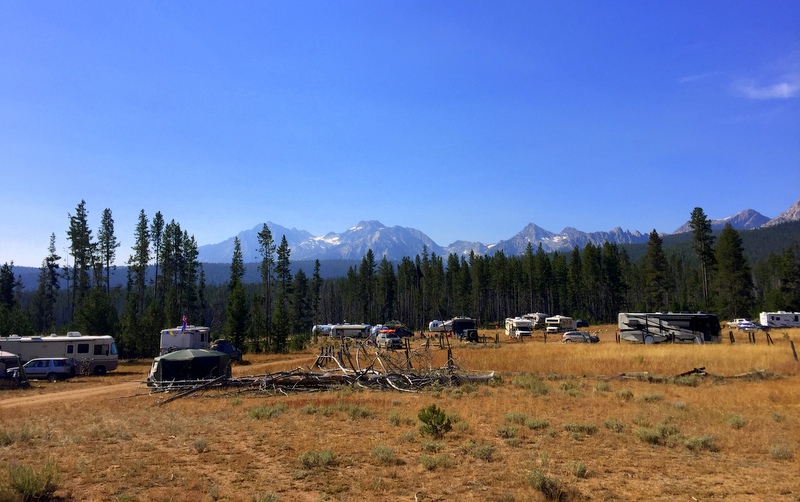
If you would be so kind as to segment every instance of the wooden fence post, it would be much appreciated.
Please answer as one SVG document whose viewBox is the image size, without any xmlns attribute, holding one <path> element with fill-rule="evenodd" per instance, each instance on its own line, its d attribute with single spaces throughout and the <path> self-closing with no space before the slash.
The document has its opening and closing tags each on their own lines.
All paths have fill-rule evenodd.
<svg viewBox="0 0 800 502">
<path fill-rule="evenodd" d="M 729 331 L 729 333 L 730 343 L 733 344 L 735 343 L 735 339 L 733 331 Z"/>
<path fill-rule="evenodd" d="M 798 361 L 798 357 L 793 341 L 790 340 L 790 343 L 793 354 L 795 360 Z"/>
</svg>

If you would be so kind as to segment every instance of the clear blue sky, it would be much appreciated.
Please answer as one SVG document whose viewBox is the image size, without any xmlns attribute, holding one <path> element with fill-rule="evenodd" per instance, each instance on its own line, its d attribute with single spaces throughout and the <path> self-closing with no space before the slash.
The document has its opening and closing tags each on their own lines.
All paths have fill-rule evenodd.
<svg viewBox="0 0 800 502">
<path fill-rule="evenodd" d="M 68 216 L 84 198 L 95 237 L 103 209 L 113 210 L 121 264 L 129 258 L 139 210 L 177 222 L 202 245 L 216 243 L 268 220 L 314 233 L 341 232 L 363 219 L 416 228 L 443 246 L 460 239 L 492 243 L 509 238 L 531 222 L 554 232 L 570 226 L 586 231 L 622 229 L 671 232 L 687 220 L 694 206 L 702 206 L 710 218 L 723 218 L 749 207 L 773 218 L 800 198 L 800 3 L 796 1 L 433 1 L 259 1 L 255 2 L 35 1 L 0 0 L 0 263 L 39 267 L 54 232 L 59 255 L 66 256 Z"/>
</svg>

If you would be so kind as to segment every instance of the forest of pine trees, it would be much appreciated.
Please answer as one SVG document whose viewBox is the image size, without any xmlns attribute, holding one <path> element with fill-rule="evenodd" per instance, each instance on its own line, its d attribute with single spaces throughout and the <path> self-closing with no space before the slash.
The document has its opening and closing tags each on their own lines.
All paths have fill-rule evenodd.
<svg viewBox="0 0 800 502">
<path fill-rule="evenodd" d="M 126 287 L 111 288 L 110 279 L 119 247 L 111 209 L 104 209 L 96 238 L 89 227 L 86 203 L 82 200 L 67 220 L 68 266 L 60 267 L 54 233 L 41 266 L 36 290 L 24 291 L 11 262 L 0 265 L 0 336 L 46 334 L 53 332 L 79 331 L 85 334 L 112 334 L 117 341 L 122 357 L 149 357 L 158 354 L 160 330 L 179 325 L 184 315 L 190 324 L 211 326 L 213 337 L 225 337 L 247 351 L 278 353 L 300 348 L 307 342 L 313 325 L 342 322 L 377 324 L 396 319 L 415 330 L 424 328 L 430 320 L 465 315 L 477 319 L 482 326 L 502 325 L 505 318 L 532 312 L 569 315 L 596 323 L 615 323 L 619 311 L 709 311 L 723 318 L 752 317 L 762 310 L 800 311 L 800 245 L 796 242 L 751 264 L 745 257 L 740 233 L 728 226 L 715 238 L 702 208 L 695 208 L 691 216 L 692 250 L 666 249 L 657 231 L 651 231 L 645 253 L 634 261 L 623 247 L 609 243 L 575 248 L 569 253 L 547 253 L 530 245 L 521 256 L 492 255 L 440 256 L 423 249 L 421 255 L 405 257 L 398 263 L 376 258 L 371 250 L 342 277 L 322 279 L 318 260 L 310 277 L 302 269 L 291 274 L 291 250 L 284 236 L 277 240 L 265 223 L 258 235 L 261 258 L 259 283 L 243 283 L 245 266 L 237 237 L 228 282 L 222 285 L 207 285 L 195 238 L 173 220 L 168 223 L 159 211 L 151 219 L 142 209 L 135 228 L 134 244 L 128 252 Z"/>
</svg>

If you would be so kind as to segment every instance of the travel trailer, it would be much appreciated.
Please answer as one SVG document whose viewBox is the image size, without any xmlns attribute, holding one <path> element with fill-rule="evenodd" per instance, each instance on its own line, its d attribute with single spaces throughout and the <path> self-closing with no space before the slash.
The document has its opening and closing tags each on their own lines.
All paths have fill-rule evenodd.
<svg viewBox="0 0 800 502">
<path fill-rule="evenodd" d="M 524 315 L 523 317 L 532 321 L 532 329 L 542 329 L 546 327 L 546 319 L 550 316 L 545 313 L 536 312 L 538 313 L 529 313 Z"/>
<path fill-rule="evenodd" d="M 721 329 L 717 316 L 712 314 L 698 313 L 619 313 L 618 318 L 619 335 L 621 339 L 637 343 L 649 344 L 666 342 L 681 343 L 719 343 L 721 339 Z"/>
<path fill-rule="evenodd" d="M 190 349 L 208 349 L 210 341 L 210 327 L 189 325 L 185 326 L 181 325 L 176 327 L 162 330 L 160 334 L 160 355 L 166 354 L 177 350 Z"/>
<path fill-rule="evenodd" d="M 523 317 L 517 317 L 513 318 L 506 318 L 505 323 L 505 331 L 506 335 L 512 338 L 520 338 L 524 336 L 531 336 L 532 332 L 533 321 Z"/>
<path fill-rule="evenodd" d="M 776 312 L 761 312 L 759 319 L 761 325 L 770 328 L 800 327 L 800 312 L 791 312 L 780 311 Z"/>
<path fill-rule="evenodd" d="M 371 333 L 372 326 L 367 324 L 350 324 L 345 323 L 341 324 L 332 325 L 330 329 L 330 338 L 343 338 L 347 337 L 352 338 L 369 338 Z"/>
<path fill-rule="evenodd" d="M 566 316 L 558 315 L 546 318 L 545 322 L 546 330 L 546 334 L 554 334 L 567 331 L 574 330 L 576 329 L 576 324 L 573 318 Z"/>
<path fill-rule="evenodd" d="M 452 320 L 444 321 L 436 320 L 429 322 L 428 331 L 433 332 L 444 332 L 451 331 L 452 325 Z"/>
<path fill-rule="evenodd" d="M 456 317 L 451 320 L 451 327 L 453 335 L 460 340 L 464 340 L 472 342 L 477 342 L 478 340 L 477 320 L 466 317 Z"/>
<path fill-rule="evenodd" d="M 18 355 L 22 363 L 37 358 L 52 358 L 56 357 L 73 359 L 76 367 L 80 373 L 101 375 L 118 367 L 118 357 L 117 348 L 113 337 L 109 335 L 91 336 L 84 336 L 75 331 L 63 336 L 52 334 L 48 336 L 21 337 L 17 335 L 12 335 L 8 337 L 0 337 L 0 350 Z"/>
</svg>

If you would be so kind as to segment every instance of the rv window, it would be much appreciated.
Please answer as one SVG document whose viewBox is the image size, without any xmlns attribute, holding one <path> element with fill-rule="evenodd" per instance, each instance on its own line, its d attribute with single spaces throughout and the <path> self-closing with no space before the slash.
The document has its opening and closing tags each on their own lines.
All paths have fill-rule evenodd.
<svg viewBox="0 0 800 502">
<path fill-rule="evenodd" d="M 98 344 L 100 345 L 94 345 L 94 355 L 102 355 L 106 352 L 107 346 Z"/>
<path fill-rule="evenodd" d="M 74 352 L 74 346 L 70 344 L 71 345 L 67 345 L 67 350 L 65 351 L 69 354 L 75 353 Z"/>
<path fill-rule="evenodd" d="M 78 344 L 78 353 L 83 354 L 88 354 L 89 352 L 89 344 L 87 343 L 80 343 L 82 344 Z"/>
</svg>

